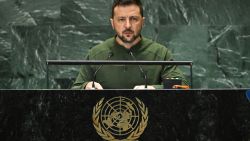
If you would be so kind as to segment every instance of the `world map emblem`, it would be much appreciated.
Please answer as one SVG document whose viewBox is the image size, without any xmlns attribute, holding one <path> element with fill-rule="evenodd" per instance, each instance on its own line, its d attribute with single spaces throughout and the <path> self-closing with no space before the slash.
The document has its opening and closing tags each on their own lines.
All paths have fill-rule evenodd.
<svg viewBox="0 0 250 141">
<path fill-rule="evenodd" d="M 134 99 L 134 101 L 130 99 L 125 97 L 119 96 L 120 97 L 116 97 L 106 100 L 103 98 L 97 103 L 93 109 L 93 113 L 92 117 L 93 121 L 93 124 L 97 132 L 104 140 L 111 141 L 133 141 L 138 139 L 144 131 L 147 125 L 148 119 L 148 109 L 144 104 L 142 101 L 137 98 Z"/>
</svg>

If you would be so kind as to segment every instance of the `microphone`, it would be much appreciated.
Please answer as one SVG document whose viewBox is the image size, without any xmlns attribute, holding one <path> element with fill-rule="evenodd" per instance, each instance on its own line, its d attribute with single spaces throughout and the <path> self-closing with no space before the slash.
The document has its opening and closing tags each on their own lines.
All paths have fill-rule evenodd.
<svg viewBox="0 0 250 141">
<path fill-rule="evenodd" d="M 145 82 L 145 88 L 147 88 L 147 77 L 146 73 L 145 73 L 140 65 L 138 65 L 140 71 L 144 78 Z M 137 60 L 133 54 L 130 48 L 129 53 L 131 57 L 132 57 L 134 61 L 138 61 Z"/>
<path fill-rule="evenodd" d="M 103 64 L 99 66 L 96 70 L 93 75 L 92 84 L 92 88 L 95 88 L 95 83 L 94 83 L 96 79 L 97 72 L 103 67 Z M 109 52 L 108 57 L 104 60 L 109 60 L 113 55 L 113 53 L 111 52 Z"/>
</svg>

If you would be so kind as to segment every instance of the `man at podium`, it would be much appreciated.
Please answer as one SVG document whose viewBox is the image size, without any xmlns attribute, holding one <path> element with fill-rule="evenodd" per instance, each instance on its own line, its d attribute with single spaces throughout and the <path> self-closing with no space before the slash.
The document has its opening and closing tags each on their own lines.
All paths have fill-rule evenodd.
<svg viewBox="0 0 250 141">
<path fill-rule="evenodd" d="M 108 39 L 102 43 L 90 49 L 86 57 L 86 60 L 126 60 L 135 61 L 139 60 L 154 61 L 168 61 L 173 60 L 170 51 L 164 46 L 142 36 L 141 31 L 144 24 L 145 18 L 143 15 L 143 9 L 140 0 L 114 0 L 112 8 L 112 13 L 110 21 L 113 29 L 116 33 L 115 36 Z M 151 65 L 146 66 L 134 65 L 117 65 L 113 66 L 109 65 L 83 65 L 73 85 L 72 89 L 145 89 L 145 87 L 148 89 L 157 89 L 163 87 L 162 83 L 163 79 L 169 78 L 173 78 L 181 80 L 183 84 L 187 85 L 187 81 L 185 79 L 183 74 L 177 67 L 173 65 L 169 66 Z"/>
</svg>

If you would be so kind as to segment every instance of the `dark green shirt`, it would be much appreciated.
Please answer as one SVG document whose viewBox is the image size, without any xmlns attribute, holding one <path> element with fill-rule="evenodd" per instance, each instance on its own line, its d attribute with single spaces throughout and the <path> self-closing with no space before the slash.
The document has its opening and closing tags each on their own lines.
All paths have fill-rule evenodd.
<svg viewBox="0 0 250 141">
<path fill-rule="evenodd" d="M 99 71 L 97 72 L 95 81 L 101 84 L 104 89 L 133 89 L 137 85 L 144 85 L 145 81 L 144 76 L 140 70 L 138 65 L 103 65 Z M 94 47 L 89 51 L 86 57 L 86 60 L 134 60 L 134 58 L 129 54 L 129 50 L 124 47 L 116 43 L 115 36 Z M 172 59 L 170 51 L 166 47 L 146 38 L 142 37 L 141 41 L 130 49 L 137 60 L 158 61 L 168 61 Z M 157 88 L 162 88 L 162 78 L 179 78 L 183 80 L 184 84 L 187 84 L 181 71 L 175 66 L 148 65 L 141 65 L 144 72 L 147 76 L 148 85 L 153 85 Z M 85 65 L 82 66 L 74 84 L 72 88 L 75 89 L 83 89 L 89 81 L 92 81 L 93 79 L 94 72 L 98 69 L 99 65 Z"/>
</svg>

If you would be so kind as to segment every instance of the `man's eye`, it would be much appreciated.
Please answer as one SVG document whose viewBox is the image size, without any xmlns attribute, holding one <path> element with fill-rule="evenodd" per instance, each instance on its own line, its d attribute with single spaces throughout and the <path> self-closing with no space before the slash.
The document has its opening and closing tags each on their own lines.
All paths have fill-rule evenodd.
<svg viewBox="0 0 250 141">
<path fill-rule="evenodd" d="M 120 19 L 118 19 L 118 21 L 123 22 L 126 20 L 122 18 Z"/>
<path fill-rule="evenodd" d="M 139 20 L 135 17 L 131 18 L 131 19 L 135 21 Z"/>
<path fill-rule="evenodd" d="M 131 20 L 133 22 L 137 22 L 139 19 L 136 17 L 132 17 Z"/>
</svg>

